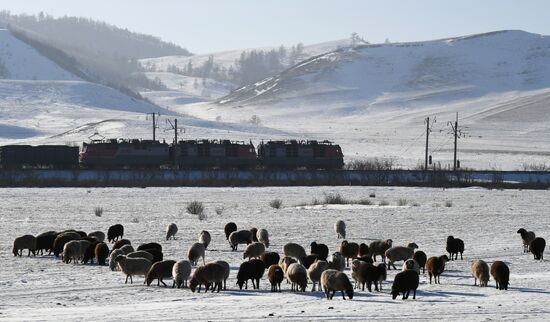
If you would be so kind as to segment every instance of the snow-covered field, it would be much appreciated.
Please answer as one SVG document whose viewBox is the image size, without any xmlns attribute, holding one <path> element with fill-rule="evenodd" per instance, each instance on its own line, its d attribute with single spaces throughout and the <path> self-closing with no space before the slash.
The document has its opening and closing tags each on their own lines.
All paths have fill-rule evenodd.
<svg viewBox="0 0 550 322">
<path fill-rule="evenodd" d="M 550 263 L 533 261 L 532 255 L 523 253 L 518 228 L 525 227 L 548 240 L 550 235 L 550 218 L 547 214 L 549 191 L 464 189 L 438 189 L 363 187 L 280 187 L 276 188 L 158 188 L 136 189 L 0 189 L 0 259 L 3 263 L 0 278 L 0 320 L 258 320 L 271 316 L 286 320 L 353 319 L 364 320 L 369 318 L 435 320 L 448 319 L 471 320 L 517 320 L 521 319 L 546 320 L 550 318 Z M 284 244 L 291 241 L 300 243 L 309 251 L 309 244 L 314 241 L 326 243 L 332 252 L 338 249 L 339 242 L 331 227 L 337 219 L 345 220 L 348 227 L 348 240 L 361 243 L 381 238 L 392 238 L 395 245 L 403 245 L 414 240 L 429 257 L 445 253 L 445 238 L 451 234 L 466 241 L 465 259 L 448 263 L 439 285 L 428 284 L 426 275 L 422 275 L 417 300 L 392 300 L 389 292 L 395 271 L 391 271 L 382 293 L 357 292 L 352 300 L 343 301 L 338 295 L 330 302 L 319 292 L 296 293 L 291 293 L 289 285 L 283 283 L 283 293 L 269 293 L 269 284 L 265 278 L 260 282 L 261 290 L 239 290 L 235 284 L 238 267 L 242 260 L 242 245 L 237 252 L 231 252 L 222 230 L 226 222 L 233 221 L 241 228 L 257 227 L 269 229 L 271 244 L 270 250 L 281 252 Z M 126 237 L 135 245 L 153 241 L 162 243 L 166 259 L 183 259 L 190 244 L 196 241 L 198 232 L 205 229 L 211 232 L 213 239 L 205 260 L 227 260 L 232 268 L 227 290 L 217 294 L 193 293 L 189 290 L 142 285 L 139 277 L 133 285 L 125 285 L 123 275 L 95 265 L 63 264 L 60 260 L 45 256 L 15 258 L 11 253 L 11 242 L 17 235 L 72 228 L 88 231 L 103 230 L 116 223 L 124 224 Z M 474 287 L 468 266 L 474 258 L 490 262 L 504 260 L 511 268 L 511 284 L 508 291 L 496 291 L 492 278 L 487 288 Z M 323 198 L 324 193 L 338 193 L 349 199 L 368 198 L 369 194 L 375 193 L 372 206 L 302 207 L 297 204 Z M 204 201 L 208 218 L 203 221 L 184 212 L 186 204 L 193 200 Z M 171 222 L 177 223 L 180 229 L 176 240 L 164 241 L 164 226 Z M 267 205 L 274 198 L 283 199 L 283 208 L 276 210 Z M 102 217 L 96 217 L 92 211 L 97 205 L 105 209 Z M 399 199 L 407 199 L 407 206 L 397 206 Z M 221 215 L 216 214 L 215 207 L 225 207 Z M 378 206 L 382 200 L 388 201 L 390 206 Z"/>
</svg>

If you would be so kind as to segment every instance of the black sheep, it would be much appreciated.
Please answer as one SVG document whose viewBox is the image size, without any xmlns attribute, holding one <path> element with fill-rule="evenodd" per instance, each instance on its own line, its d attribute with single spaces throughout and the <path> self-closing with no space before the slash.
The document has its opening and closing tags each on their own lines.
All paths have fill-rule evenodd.
<svg viewBox="0 0 550 322">
<path fill-rule="evenodd" d="M 280 259 L 280 255 L 276 252 L 265 252 L 261 255 L 260 259 L 264 262 L 265 268 L 269 268 L 271 265 L 278 264 L 278 263 Z"/>
<path fill-rule="evenodd" d="M 237 276 L 237 284 L 242 291 L 243 285 L 245 285 L 245 289 L 247 289 L 248 280 L 252 280 L 253 288 L 255 289 L 259 289 L 259 284 L 260 280 L 263 276 L 265 271 L 265 267 L 264 263 L 260 260 L 256 259 L 251 259 L 253 260 L 246 261 L 241 264 Z"/>
<path fill-rule="evenodd" d="M 137 250 L 144 250 L 151 249 L 155 249 L 161 252 L 162 252 L 162 246 L 159 244 L 155 242 L 150 242 L 152 243 L 145 243 L 138 246 Z"/>
<path fill-rule="evenodd" d="M 310 244 L 311 248 L 311 254 L 316 254 L 320 260 L 324 260 L 326 261 L 328 257 L 329 250 L 326 244 L 319 244 L 314 241 Z"/>
<path fill-rule="evenodd" d="M 407 299 L 411 290 L 413 291 L 413 299 L 415 299 L 416 293 L 419 283 L 419 275 L 416 271 L 412 270 L 408 270 L 397 273 L 395 277 L 392 287 L 392 298 L 396 299 L 399 294 L 403 292 L 403 300 Z"/>
<path fill-rule="evenodd" d="M 124 227 L 120 224 L 116 224 L 114 225 L 109 227 L 107 235 L 108 239 L 108 242 L 113 242 L 118 241 L 119 238 L 123 238 L 124 232 Z"/>
<path fill-rule="evenodd" d="M 154 256 L 153 257 L 152 263 L 155 263 L 163 260 L 163 253 L 157 249 L 153 248 L 151 249 L 142 249 Z"/>
<path fill-rule="evenodd" d="M 543 260 L 543 254 L 545 247 L 546 243 L 544 238 L 540 237 L 536 237 L 529 245 L 529 249 L 531 253 L 533 253 L 535 261 L 536 260 Z"/>
<path fill-rule="evenodd" d="M 224 230 L 226 237 L 227 241 L 229 238 L 229 236 L 232 232 L 237 231 L 237 226 L 234 222 L 230 222 L 225 225 Z"/>
<path fill-rule="evenodd" d="M 53 249 L 53 245 L 56 238 L 57 237 L 57 233 L 53 231 L 49 231 L 38 235 L 36 238 L 36 247 L 37 255 L 39 251 L 41 256 L 42 255 L 44 254 L 44 251 L 47 251 L 49 256 L 52 253 Z"/>
<path fill-rule="evenodd" d="M 464 250 L 464 243 L 461 239 L 455 238 L 452 236 L 448 236 L 446 246 L 447 253 L 448 251 L 450 255 L 450 260 L 457 260 L 458 258 L 458 253 L 460 253 L 461 259 L 462 261 L 463 257 L 462 257 Z"/>
<path fill-rule="evenodd" d="M 89 260 L 90 260 L 92 265 L 94 262 L 95 253 L 96 245 L 100 243 L 100 242 L 94 239 L 94 241 L 86 248 L 82 261 L 82 263 L 87 264 Z"/>
<path fill-rule="evenodd" d="M 307 270 L 316 260 L 320 259 L 319 258 L 317 254 L 310 254 L 312 255 L 308 255 L 300 260 L 300 262 Z"/>
<path fill-rule="evenodd" d="M 425 272 L 425 267 L 427 260 L 427 255 L 422 251 L 416 251 L 413 256 L 413 259 L 417 261 L 422 270 L 423 275 Z"/>
</svg>

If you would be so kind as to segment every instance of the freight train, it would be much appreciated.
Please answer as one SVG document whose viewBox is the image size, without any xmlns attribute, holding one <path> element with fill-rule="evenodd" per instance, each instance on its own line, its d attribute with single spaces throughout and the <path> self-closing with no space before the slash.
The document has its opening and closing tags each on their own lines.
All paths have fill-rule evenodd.
<svg viewBox="0 0 550 322">
<path fill-rule="evenodd" d="M 334 170 L 343 168 L 343 155 L 340 146 L 327 141 L 303 141 L 293 140 L 260 142 L 257 151 L 252 142 L 221 140 L 182 140 L 173 145 L 154 140 L 124 139 L 111 139 L 107 140 L 97 140 L 83 144 L 81 150 L 77 147 L 58 145 L 42 145 L 38 146 L 20 145 L 0 146 L 0 167 L 6 169 L 37 168 L 70 169 L 158 169 L 162 168 L 197 169 L 319 169 Z"/>
</svg>

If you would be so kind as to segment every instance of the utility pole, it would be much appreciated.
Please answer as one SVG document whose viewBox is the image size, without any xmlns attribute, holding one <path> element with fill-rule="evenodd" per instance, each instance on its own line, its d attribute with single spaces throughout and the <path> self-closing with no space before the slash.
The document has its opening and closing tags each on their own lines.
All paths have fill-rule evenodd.
<svg viewBox="0 0 550 322">
<path fill-rule="evenodd" d="M 428 150 L 429 152 L 429 135 L 431 131 L 431 127 L 432 127 L 435 122 L 436 124 L 436 120 L 435 116 L 431 124 L 430 123 L 430 118 L 428 117 L 427 116 L 424 122 L 426 123 L 426 136 L 425 155 L 425 163 L 424 170 L 427 171 L 428 169 L 428 165 L 429 155 Z"/>
<path fill-rule="evenodd" d="M 154 113 L 146 113 L 147 116 L 152 115 L 153 127 L 153 141 L 157 140 L 156 139 L 156 131 L 158 119 L 156 119 L 156 116 L 160 117 L 160 113 L 156 113 L 152 112 Z"/>
<path fill-rule="evenodd" d="M 454 150 L 453 167 L 453 171 L 456 171 L 459 167 L 459 162 L 457 159 L 457 146 L 458 138 L 465 137 L 466 133 L 462 131 L 462 130 L 458 128 L 458 111 L 456 114 L 456 118 L 454 123 L 448 121 L 448 125 L 451 126 L 453 135 L 454 135 Z"/>
<path fill-rule="evenodd" d="M 427 126 L 426 131 L 426 135 L 425 154 L 425 165 L 424 170 L 427 171 L 428 169 L 428 151 L 429 143 L 430 123 L 429 118 L 428 116 L 425 120 L 426 126 Z"/>
<path fill-rule="evenodd" d="M 454 128 L 454 158 L 453 167 L 453 171 L 456 171 L 457 167 L 457 147 L 458 129 L 458 113 L 457 111 L 456 116 Z"/>
<path fill-rule="evenodd" d="M 177 170 L 179 168 L 179 164 L 178 160 L 179 156 L 178 145 L 178 130 L 177 119 L 174 119 L 174 123 L 167 119 L 167 121 L 174 130 L 174 144 L 173 142 L 174 150 L 173 148 L 174 156 L 174 166 Z"/>
</svg>

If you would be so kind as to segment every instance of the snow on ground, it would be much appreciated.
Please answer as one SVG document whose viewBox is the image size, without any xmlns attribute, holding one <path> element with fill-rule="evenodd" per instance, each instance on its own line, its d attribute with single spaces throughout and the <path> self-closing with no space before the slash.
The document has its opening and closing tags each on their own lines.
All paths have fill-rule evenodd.
<svg viewBox="0 0 550 322">
<path fill-rule="evenodd" d="M 442 316 L 462 320 L 546 320 L 550 318 L 550 265 L 548 261 L 535 262 L 530 254 L 524 254 L 517 228 L 525 227 L 548 240 L 550 235 L 550 218 L 546 213 L 549 198 L 547 191 L 514 190 L 397 188 L 371 187 L 280 187 L 276 188 L 158 188 L 136 189 L 0 189 L 0 219 L 3 223 L 0 233 L 0 256 L 4 270 L 0 277 L 0 320 L 81 320 L 93 318 L 97 320 L 227 320 L 257 320 L 272 317 L 285 320 L 388 319 L 440 320 Z M 224 225 L 232 220 L 241 228 L 257 227 L 269 229 L 271 245 L 269 250 L 281 252 L 285 242 L 297 242 L 306 247 L 313 241 L 326 243 L 332 252 L 337 250 L 339 243 L 331 225 L 338 219 L 346 220 L 348 240 L 362 243 L 381 238 L 391 238 L 397 246 L 414 241 L 430 256 L 444 254 L 446 237 L 451 234 L 466 241 L 464 260 L 449 262 L 439 285 L 429 284 L 426 275 L 422 275 L 416 300 L 392 300 L 389 292 L 395 271 L 391 270 L 381 293 L 357 292 L 352 300 L 343 301 L 338 293 L 332 301 L 325 300 L 321 292 L 311 293 L 309 284 L 307 293 L 293 294 L 288 284 L 282 283 L 283 293 L 272 294 L 265 276 L 260 283 L 260 290 L 238 290 L 235 284 L 238 266 L 242 261 L 242 245 L 236 253 L 230 250 L 223 232 Z M 190 244 L 196 241 L 199 232 L 204 229 L 211 232 L 213 240 L 206 253 L 206 261 L 225 260 L 232 266 L 227 290 L 216 294 L 193 293 L 188 289 L 176 289 L 142 285 L 142 278 L 136 278 L 134 284 L 125 285 L 123 273 L 110 271 L 105 266 L 65 264 L 48 256 L 14 258 L 9 244 L 18 235 L 71 228 L 88 231 L 103 230 L 116 223 L 125 224 L 125 236 L 135 245 L 153 241 L 161 243 L 167 259 L 183 259 Z M 468 266 L 475 258 L 490 262 L 504 260 L 511 268 L 511 283 L 508 291 L 496 291 L 492 278 L 487 288 L 474 287 Z M 324 193 L 338 193 L 349 199 L 366 198 L 374 192 L 373 204 L 377 205 L 383 200 L 388 201 L 391 207 L 378 206 L 369 208 L 295 207 L 301 203 L 323 198 Z M 192 200 L 204 201 L 208 220 L 202 221 L 184 212 L 185 205 Z M 164 227 L 172 221 L 179 225 L 178 240 L 164 241 Z M 268 202 L 275 198 L 283 199 L 283 208 L 276 210 L 269 207 Z M 93 208 L 101 205 L 105 210 L 101 217 L 95 217 Z M 396 207 L 400 199 L 407 199 L 407 206 Z M 224 207 L 221 215 L 215 214 L 214 207 Z M 447 201 L 451 202 L 451 207 L 444 206 Z"/>
</svg>

